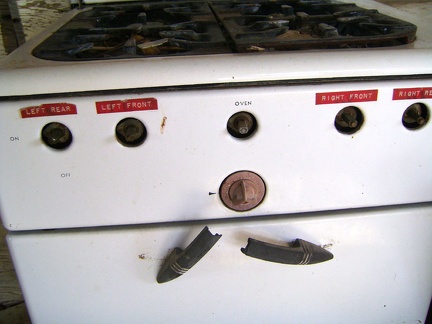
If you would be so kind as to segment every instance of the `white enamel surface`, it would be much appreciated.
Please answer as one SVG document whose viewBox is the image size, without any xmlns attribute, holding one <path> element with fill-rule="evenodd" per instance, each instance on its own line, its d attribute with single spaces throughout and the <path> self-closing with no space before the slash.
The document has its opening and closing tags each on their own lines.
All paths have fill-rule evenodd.
<svg viewBox="0 0 432 324">
<path fill-rule="evenodd" d="M 392 101 L 393 88 L 432 87 L 430 80 L 366 83 L 338 83 L 326 85 L 282 86 L 200 91 L 186 91 L 45 99 L 0 103 L 0 179 L 0 193 L 3 222 L 9 230 L 80 227 L 188 220 L 275 214 L 432 201 L 432 177 L 431 120 L 422 128 L 414 131 L 405 129 L 401 121 L 404 110 L 413 103 L 420 102 L 432 109 L 432 99 Z M 267 186 L 266 197 L 261 205 L 249 212 L 238 213 L 227 209 L 216 194 L 223 179 L 238 170 L 249 170 L 260 174 Z M 96 115 L 95 101 L 128 99 L 154 97 L 159 103 L 159 110 Z M 127 148 L 118 143 L 114 134 L 115 125 L 125 117 L 137 117 L 147 126 L 148 136 L 144 144 L 135 148 Z M 315 105 L 316 92 L 378 89 L 378 101 L 347 104 Z M 40 139 L 41 128 L 50 121 L 62 122 L 70 128 L 74 137 L 72 145 L 64 151 L 54 151 L 45 146 Z M 226 129 L 227 120 L 233 113 L 247 109 L 258 119 L 258 131 L 249 140 L 239 140 L 231 137 Z M 54 102 L 67 102 L 77 105 L 78 115 L 20 119 L 19 108 Z M 349 105 L 355 105 L 364 113 L 365 121 L 361 129 L 352 135 L 341 134 L 334 128 L 334 119 L 339 110 Z M 165 127 L 160 129 L 165 117 Z"/>
<path fill-rule="evenodd" d="M 317 215 L 301 219 L 273 219 L 250 222 L 208 224 L 212 233 L 222 234 L 221 238 L 202 260 L 178 279 L 162 284 L 155 281 L 163 260 L 174 247 L 185 248 L 205 225 L 164 225 L 160 227 L 69 232 L 57 231 L 26 234 L 10 234 L 8 238 L 14 261 L 33 323 L 146 323 L 150 322 L 171 323 L 286 323 L 424 323 L 432 292 L 432 258 L 431 249 L 432 209 L 430 205 L 399 209 Z M 250 237 L 283 246 L 297 237 L 328 248 L 334 255 L 334 259 L 321 264 L 302 266 L 283 265 L 250 258 L 239 252 Z"/>
<path fill-rule="evenodd" d="M 3 70 L 0 76 L 4 85 L 0 91 L 2 96 L 60 93 L 81 91 L 125 89 L 205 84 L 284 80 L 302 80 L 328 78 L 415 75 L 432 74 L 432 50 L 407 50 L 379 51 L 371 50 L 369 51 L 345 51 L 336 56 L 334 52 L 284 53 L 232 54 L 165 58 L 151 58 L 140 60 L 106 61 L 98 63 L 79 63 L 54 66 L 40 66 L 29 69 Z M 8 78 L 14 82 L 7 82 Z"/>
</svg>

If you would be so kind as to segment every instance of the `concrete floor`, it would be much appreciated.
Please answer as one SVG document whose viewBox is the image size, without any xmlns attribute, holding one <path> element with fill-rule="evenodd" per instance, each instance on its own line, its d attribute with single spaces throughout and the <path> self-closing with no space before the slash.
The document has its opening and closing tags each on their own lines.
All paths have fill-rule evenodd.
<svg viewBox="0 0 432 324">
<path fill-rule="evenodd" d="M 7 232 L 0 223 L 0 324 L 24 324 L 31 323 L 27 311 L 22 294 L 15 271 L 6 243 L 5 238 Z"/>
</svg>

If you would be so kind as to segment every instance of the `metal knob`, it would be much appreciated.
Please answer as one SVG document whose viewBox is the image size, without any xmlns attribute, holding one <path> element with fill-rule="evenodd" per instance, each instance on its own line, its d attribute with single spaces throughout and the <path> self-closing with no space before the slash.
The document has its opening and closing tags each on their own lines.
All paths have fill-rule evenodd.
<svg viewBox="0 0 432 324">
<path fill-rule="evenodd" d="M 220 187 L 220 196 L 224 204 L 229 208 L 236 211 L 248 211 L 258 206 L 263 201 L 266 191 L 265 184 L 261 177 L 255 173 L 250 171 L 239 171 L 228 176 L 222 183 Z"/>
</svg>

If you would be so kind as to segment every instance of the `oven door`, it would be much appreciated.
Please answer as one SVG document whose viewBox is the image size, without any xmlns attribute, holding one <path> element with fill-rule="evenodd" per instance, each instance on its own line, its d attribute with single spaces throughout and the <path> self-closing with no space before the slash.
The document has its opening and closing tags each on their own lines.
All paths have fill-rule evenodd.
<svg viewBox="0 0 432 324">
<path fill-rule="evenodd" d="M 276 322 L 381 323 L 424 322 L 432 293 L 432 239 L 432 203 L 409 206 L 266 217 L 197 223 L 180 223 L 111 228 L 39 231 L 8 234 L 8 241 L 33 323 L 145 323 L 150 321 L 165 322 L 245 322 L 249 323 Z M 284 247 L 298 238 L 320 246 L 334 255 L 333 259 L 320 263 L 305 265 L 282 264 L 250 257 L 241 252 L 250 238 Z M 156 280 L 163 263 L 174 247 L 185 249 L 201 231 L 207 225 L 212 234 L 218 233 L 222 236 L 199 262 L 188 271 L 174 280 L 160 284 Z"/>
</svg>

